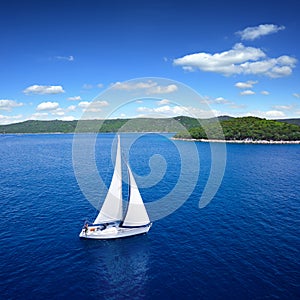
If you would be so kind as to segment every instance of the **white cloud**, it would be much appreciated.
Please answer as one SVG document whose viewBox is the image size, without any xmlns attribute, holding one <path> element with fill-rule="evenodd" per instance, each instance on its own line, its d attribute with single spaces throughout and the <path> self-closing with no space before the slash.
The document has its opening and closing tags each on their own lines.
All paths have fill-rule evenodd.
<svg viewBox="0 0 300 300">
<path fill-rule="evenodd" d="M 224 97 L 211 98 L 207 96 L 206 95 L 203 99 L 202 97 L 201 103 L 205 104 L 214 105 L 214 104 L 221 105 L 227 105 L 231 107 L 232 108 L 241 108 L 241 106 L 234 103 L 234 102 L 224 98 Z"/>
<path fill-rule="evenodd" d="M 157 101 L 158 106 L 159 105 L 166 105 L 170 103 L 170 100 L 166 99 L 161 99 L 163 100 Z"/>
<path fill-rule="evenodd" d="M 158 84 L 152 81 L 148 81 L 146 82 L 124 82 L 126 83 L 121 82 L 117 82 L 112 85 L 112 87 L 113 89 L 124 90 L 128 91 L 140 89 L 148 89 L 156 86 Z"/>
<path fill-rule="evenodd" d="M 99 88 L 103 88 L 105 86 L 101 83 L 98 83 L 97 86 Z"/>
<path fill-rule="evenodd" d="M 264 114 L 266 114 L 266 117 L 274 118 L 281 117 L 285 117 L 285 115 L 282 111 L 276 110 L 270 110 L 272 111 L 268 111 Z"/>
<path fill-rule="evenodd" d="M 294 93 L 293 96 L 297 98 L 300 98 L 300 94 L 298 93 Z"/>
<path fill-rule="evenodd" d="M 145 90 L 146 95 L 153 94 L 163 94 L 170 93 L 174 92 L 178 90 L 178 88 L 175 84 L 165 85 L 167 86 L 162 86 L 157 83 L 150 80 L 149 81 L 143 82 L 127 82 L 123 83 L 121 82 L 117 82 L 111 86 L 113 89 L 124 90 L 128 91 L 137 90 Z"/>
<path fill-rule="evenodd" d="M 248 89 L 253 88 L 253 85 L 258 83 L 258 81 L 254 81 L 248 80 L 250 81 L 242 82 L 238 82 L 234 85 L 238 88 L 243 89 Z"/>
<path fill-rule="evenodd" d="M 244 96 L 245 95 L 251 95 L 255 94 L 255 92 L 251 90 L 245 90 L 241 92 L 240 95 Z"/>
<path fill-rule="evenodd" d="M 51 119 L 50 116 L 55 116 L 56 120 L 57 118 L 62 119 L 67 118 L 70 116 L 66 116 L 66 114 L 77 109 L 75 105 L 71 105 L 66 108 L 61 108 L 57 102 L 42 102 L 37 106 L 36 110 L 37 112 L 32 115 L 31 115 L 30 119 Z"/>
<path fill-rule="evenodd" d="M 83 101 L 79 103 L 78 106 L 79 107 L 85 109 L 90 105 L 90 102 L 86 101 Z"/>
<path fill-rule="evenodd" d="M 281 30 L 283 30 L 286 28 L 283 26 L 279 26 L 272 24 L 261 24 L 261 25 L 253 27 L 248 27 L 241 31 L 236 32 L 236 34 L 240 35 L 242 40 L 254 40 L 262 36 L 268 35 L 274 33 L 275 33 Z"/>
<path fill-rule="evenodd" d="M 51 111 L 51 114 L 50 114 L 46 112 L 37 112 L 31 115 L 28 119 L 33 120 L 53 120 L 53 117 L 51 116 L 55 116 L 56 119 L 67 121 L 71 121 L 75 119 L 75 117 L 71 116 L 65 116 L 64 110 L 60 108 L 55 111 Z"/>
<path fill-rule="evenodd" d="M 55 116 L 64 116 L 65 114 L 65 112 L 63 108 L 58 107 L 57 109 L 53 110 L 51 110 L 51 114 Z"/>
<path fill-rule="evenodd" d="M 48 111 L 55 110 L 59 107 L 59 103 L 55 102 L 43 102 L 39 104 L 36 109 L 38 111 Z"/>
<path fill-rule="evenodd" d="M 17 122 L 20 122 L 20 120 L 23 116 L 21 114 L 12 116 L 1 115 L 0 113 L 0 124 L 3 125 L 9 124 Z"/>
<path fill-rule="evenodd" d="M 213 110 L 204 110 L 202 109 L 189 106 L 180 106 L 176 105 L 176 106 L 165 105 L 156 108 L 142 107 L 137 108 L 137 111 L 141 113 L 145 113 L 142 115 L 138 115 L 141 117 L 148 117 L 146 116 L 157 117 L 162 116 L 169 117 L 173 117 L 181 115 L 200 118 L 208 118 L 213 117 L 215 116 L 217 111 Z"/>
<path fill-rule="evenodd" d="M 269 92 L 264 90 L 265 91 L 261 91 L 261 94 L 264 95 L 269 95 L 270 93 Z"/>
<path fill-rule="evenodd" d="M 78 104 L 78 107 L 82 108 L 84 111 L 89 112 L 101 112 L 103 107 L 105 107 L 109 105 L 110 104 L 106 101 L 95 101 L 91 102 L 85 101 L 83 101 Z"/>
<path fill-rule="evenodd" d="M 232 103 L 230 101 L 222 97 L 218 97 L 214 99 L 213 103 L 220 104 L 227 104 Z"/>
<path fill-rule="evenodd" d="M 201 53 L 195 53 L 178 58 L 173 61 L 174 65 L 182 66 L 185 69 L 193 70 L 198 69 L 208 72 L 213 72 L 222 74 L 228 76 L 235 74 L 250 74 L 263 75 L 274 78 L 286 76 L 290 75 L 297 62 L 295 58 L 286 55 L 275 58 L 268 58 L 264 52 L 261 49 L 252 47 L 246 47 L 242 44 L 238 43 L 230 50 L 219 53 L 212 54 L 203 52 Z"/>
<path fill-rule="evenodd" d="M 68 97 L 67 100 L 72 101 L 81 101 L 81 99 L 82 101 L 81 96 L 75 96 L 71 97 Z"/>
<path fill-rule="evenodd" d="M 161 94 L 170 93 L 174 92 L 178 90 L 178 87 L 174 84 L 169 84 L 171 85 L 164 86 L 160 86 L 158 85 L 152 88 L 148 91 L 148 94 Z"/>
<path fill-rule="evenodd" d="M 71 105 L 65 110 L 70 111 L 75 111 L 76 110 L 76 106 L 75 105 Z"/>
<path fill-rule="evenodd" d="M 39 119 L 45 119 L 46 116 L 47 118 L 49 114 L 46 112 L 37 112 L 33 114 L 32 114 L 30 118 L 28 118 L 32 120 Z"/>
<path fill-rule="evenodd" d="M 221 112 L 220 111 L 218 115 L 230 115 L 234 117 L 240 117 L 251 116 L 255 116 L 260 118 L 273 119 L 282 118 L 286 118 L 286 117 L 285 113 L 279 110 L 271 110 L 267 111 L 253 110 L 255 111 L 241 112 L 237 114 L 232 114 Z"/>
<path fill-rule="evenodd" d="M 75 120 L 75 117 L 73 116 L 65 116 L 61 118 L 61 120 L 66 121 L 71 121 Z"/>
<path fill-rule="evenodd" d="M 11 111 L 14 107 L 18 107 L 23 106 L 23 103 L 20 103 L 13 100 L 3 99 L 1 100 L 0 101 L 0 110 Z"/>
<path fill-rule="evenodd" d="M 33 85 L 28 87 L 22 92 L 25 94 L 58 94 L 66 92 L 64 91 L 62 86 L 51 86 L 37 85 Z"/>
<path fill-rule="evenodd" d="M 68 61 L 74 61 L 74 56 L 70 55 L 71 56 L 55 56 L 56 61 L 57 60 Z"/>
</svg>

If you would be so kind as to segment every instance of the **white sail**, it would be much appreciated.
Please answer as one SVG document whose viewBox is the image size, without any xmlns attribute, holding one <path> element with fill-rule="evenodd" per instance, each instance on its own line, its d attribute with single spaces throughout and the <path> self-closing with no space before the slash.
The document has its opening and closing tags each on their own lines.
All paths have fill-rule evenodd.
<svg viewBox="0 0 300 300">
<path fill-rule="evenodd" d="M 131 170 L 129 166 L 128 165 L 129 181 L 129 201 L 127 211 L 123 221 L 122 226 L 127 227 L 133 227 L 147 225 L 150 223 L 149 217 L 146 210 L 141 196 Z"/>
<path fill-rule="evenodd" d="M 120 221 L 122 218 L 122 178 L 121 159 L 120 138 L 118 134 L 117 149 L 116 158 L 114 171 L 109 189 L 106 198 L 98 215 L 93 224 L 107 223 L 115 221 Z"/>
</svg>

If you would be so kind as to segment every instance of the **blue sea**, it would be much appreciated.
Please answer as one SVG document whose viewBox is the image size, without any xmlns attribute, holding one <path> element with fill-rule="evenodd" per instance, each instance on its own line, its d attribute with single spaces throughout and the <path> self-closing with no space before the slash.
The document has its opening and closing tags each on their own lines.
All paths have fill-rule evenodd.
<svg viewBox="0 0 300 300">
<path fill-rule="evenodd" d="M 0 249 L 0 299 L 300 299 L 300 145 L 271 145 L 227 144 L 226 167 L 222 182 L 209 204 L 199 209 L 199 201 L 210 175 L 212 162 L 211 148 L 209 143 L 178 141 L 170 140 L 171 135 L 149 134 L 138 136 L 127 134 L 121 135 L 121 142 L 130 148 L 126 156 L 136 177 L 146 204 L 154 203 L 166 196 L 171 195 L 172 204 L 182 201 L 181 205 L 171 213 L 155 220 L 149 234 L 116 240 L 81 240 L 78 236 L 85 220 L 93 220 L 97 213 L 96 208 L 87 200 L 75 175 L 72 156 L 73 134 L 45 134 L 41 135 L 0 135 L 0 186 L 1 216 Z M 115 143 L 114 134 L 100 134 L 95 144 L 95 157 L 100 176 L 107 187 L 113 172 L 113 150 Z M 181 178 L 181 173 L 185 174 L 183 188 L 172 193 Z M 158 173 L 158 181 L 150 177 L 151 172 Z M 150 217 L 155 218 L 155 211 L 149 210 Z M 190 163 L 180 164 L 185 158 L 190 159 Z M 193 148 L 197 150 L 197 157 L 192 157 Z M 133 138 L 134 142 L 130 145 L 129 140 Z M 95 202 L 101 201 L 102 194 Z M 124 199 L 127 192 L 124 188 Z"/>
</svg>

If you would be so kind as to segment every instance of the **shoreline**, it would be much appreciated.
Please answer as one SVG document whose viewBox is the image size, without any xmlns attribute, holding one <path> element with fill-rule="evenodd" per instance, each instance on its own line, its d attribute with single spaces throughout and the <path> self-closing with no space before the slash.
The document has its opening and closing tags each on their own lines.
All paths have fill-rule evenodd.
<svg viewBox="0 0 300 300">
<path fill-rule="evenodd" d="M 253 140 L 249 139 L 243 140 L 227 140 L 207 139 L 179 138 L 171 137 L 170 139 L 174 140 L 185 141 L 194 142 L 215 143 L 221 143 L 242 144 L 280 144 L 278 145 L 285 144 L 291 144 L 295 145 L 300 144 L 300 140 L 292 141 L 286 141 L 282 140 L 278 141 L 269 140 L 271 141 L 265 140 Z M 43 132 L 41 133 L 0 133 L 0 136 L 11 135 L 57 135 L 66 134 L 70 135 L 79 134 L 112 134 L 116 132 L 105 132 L 101 133 L 89 132 L 65 132 L 67 133 L 59 132 Z M 167 133 L 171 134 L 173 133 L 165 132 L 121 132 L 124 133 L 138 133 L 136 134 L 143 133 Z"/>
<path fill-rule="evenodd" d="M 172 137 L 173 140 L 190 141 L 197 142 L 216 143 L 223 143 L 242 144 L 300 144 L 300 142 L 299 140 L 295 141 L 285 141 L 283 140 L 279 141 L 275 141 L 269 140 L 271 141 L 265 140 L 224 140 L 204 139 L 194 139 L 180 138 L 176 138 Z"/>
</svg>

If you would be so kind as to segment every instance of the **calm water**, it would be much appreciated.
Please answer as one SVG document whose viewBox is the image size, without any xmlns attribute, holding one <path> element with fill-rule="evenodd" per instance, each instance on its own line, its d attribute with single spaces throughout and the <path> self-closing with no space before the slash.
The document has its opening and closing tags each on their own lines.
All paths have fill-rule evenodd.
<svg viewBox="0 0 300 300">
<path fill-rule="evenodd" d="M 202 210 L 198 208 L 199 200 L 210 170 L 210 144 L 197 143 L 201 164 L 200 175 L 193 192 L 184 204 L 172 214 L 155 222 L 148 235 L 109 241 L 79 240 L 78 235 L 85 219 L 92 220 L 96 213 L 95 208 L 86 200 L 77 183 L 72 166 L 72 135 L 0 135 L 0 197 L 1 205 L 0 262 L 0 299 L 202 299 L 295 299 L 300 297 L 300 237 L 299 232 L 300 200 L 300 145 L 227 145 L 227 166 L 221 187 L 210 204 Z M 163 166 L 167 172 L 155 186 L 142 188 L 141 192 L 147 202 L 160 198 L 172 191 L 180 174 L 179 156 L 176 146 L 179 142 L 185 156 L 189 156 L 192 143 L 179 141 L 173 143 L 161 135 L 146 135 L 136 141 L 130 151 L 129 160 L 134 172 L 142 178 L 150 173 L 149 158 L 156 153 L 166 157 Z M 112 172 L 111 149 L 114 135 L 101 135 L 97 142 L 97 162 L 102 179 L 108 183 Z M 193 173 L 195 165 L 190 164 L 185 172 Z M 185 197 L 185 191 L 181 191 L 177 197 Z"/>
</svg>

